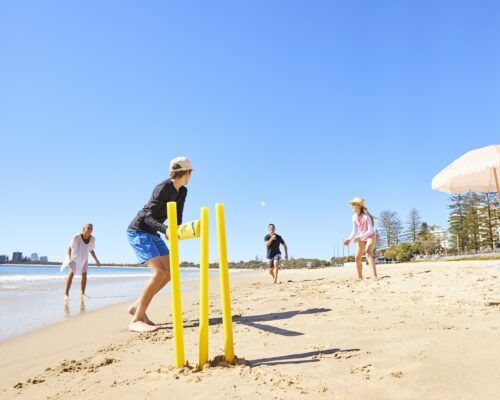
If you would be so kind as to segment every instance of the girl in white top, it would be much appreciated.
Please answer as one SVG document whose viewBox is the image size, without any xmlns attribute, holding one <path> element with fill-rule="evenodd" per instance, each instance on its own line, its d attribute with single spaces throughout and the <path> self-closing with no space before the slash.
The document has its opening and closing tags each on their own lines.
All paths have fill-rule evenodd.
<svg viewBox="0 0 500 400">
<path fill-rule="evenodd" d="M 92 236 L 93 226 L 92 224 L 86 224 L 83 228 L 81 233 L 74 236 L 70 242 L 66 259 L 63 265 L 69 265 L 69 272 L 66 284 L 65 299 L 69 299 L 69 292 L 72 282 L 73 276 L 76 274 L 82 276 L 81 287 L 81 294 L 82 300 L 85 296 L 85 291 L 87 278 L 88 260 L 88 255 L 91 254 L 99 268 L 100 264 L 94 251 L 95 243 L 95 237 Z"/>
<path fill-rule="evenodd" d="M 352 231 L 348 238 L 344 241 L 344 245 L 349 245 L 350 241 L 354 239 L 357 244 L 356 263 L 358 275 L 358 279 L 362 281 L 362 257 L 364 253 L 368 262 L 372 269 L 374 279 L 378 279 L 377 274 L 374 256 L 374 252 L 376 243 L 376 236 L 374 228 L 374 218 L 367 210 L 364 199 L 358 197 L 348 202 L 351 204 L 354 213 L 352 218 L 353 224 Z"/>
</svg>

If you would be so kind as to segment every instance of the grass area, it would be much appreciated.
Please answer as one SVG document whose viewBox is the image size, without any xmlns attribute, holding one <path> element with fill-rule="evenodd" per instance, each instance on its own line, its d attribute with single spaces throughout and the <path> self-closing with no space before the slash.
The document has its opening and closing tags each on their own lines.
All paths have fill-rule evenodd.
<svg viewBox="0 0 500 400">
<path fill-rule="evenodd" d="M 445 261 L 460 261 L 479 260 L 500 260 L 500 256 L 473 256 L 471 257 L 463 257 L 450 259 L 442 260 Z"/>
<path fill-rule="evenodd" d="M 456 258 L 444 258 L 446 257 L 440 258 L 431 258 L 427 259 L 425 258 L 416 260 L 406 261 L 407 262 L 412 262 L 416 263 L 425 262 L 442 262 L 465 261 L 475 261 L 500 260 L 500 255 L 492 255 L 488 256 L 467 256 Z"/>
</svg>

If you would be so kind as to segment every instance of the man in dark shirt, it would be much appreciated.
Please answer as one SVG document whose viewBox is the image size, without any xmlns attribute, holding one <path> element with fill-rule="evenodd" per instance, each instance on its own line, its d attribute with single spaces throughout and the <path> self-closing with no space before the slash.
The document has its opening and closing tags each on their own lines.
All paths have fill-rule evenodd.
<svg viewBox="0 0 500 400">
<path fill-rule="evenodd" d="M 275 233 L 275 224 L 269 224 L 268 229 L 269 234 L 265 236 L 264 240 L 267 248 L 267 263 L 270 275 L 273 277 L 274 283 L 277 283 L 278 275 L 278 269 L 279 271 L 281 257 L 280 244 L 282 244 L 285 250 L 285 259 L 288 260 L 288 249 L 286 244 L 281 236 Z"/>
<path fill-rule="evenodd" d="M 146 285 L 139 299 L 129 308 L 129 313 L 134 316 L 129 326 L 129 331 L 140 332 L 153 331 L 159 328 L 146 316 L 146 311 L 154 295 L 170 281 L 170 274 L 169 251 L 165 243 L 160 236 L 158 232 L 166 235 L 167 227 L 164 223 L 167 218 L 167 203 L 174 200 L 177 204 L 177 214 L 178 224 L 182 224 L 182 215 L 187 192 L 185 185 L 189 183 L 192 171 L 192 164 L 186 157 L 177 157 L 170 162 L 170 178 L 156 186 L 149 201 L 138 213 L 129 225 L 127 232 L 129 242 L 136 254 L 139 263 L 146 263 L 153 273 L 151 279 Z"/>
</svg>

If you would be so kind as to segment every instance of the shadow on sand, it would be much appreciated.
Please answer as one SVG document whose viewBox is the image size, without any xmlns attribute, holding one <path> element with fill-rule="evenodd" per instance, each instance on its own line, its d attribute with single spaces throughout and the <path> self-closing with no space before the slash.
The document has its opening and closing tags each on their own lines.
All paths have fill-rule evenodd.
<svg viewBox="0 0 500 400">
<path fill-rule="evenodd" d="M 284 336 L 299 336 L 304 333 L 264 324 L 262 322 L 290 319 L 298 315 L 305 315 L 330 312 L 332 310 L 328 308 L 312 308 L 305 310 L 297 310 L 273 313 L 250 316 L 233 315 L 232 319 L 234 323 L 240 324 L 265 331 L 267 332 Z M 199 321 L 185 321 L 184 328 L 195 328 L 199 326 Z M 222 323 L 222 318 L 209 318 L 209 325 L 218 325 Z M 160 324 L 159 329 L 172 329 L 172 323 Z"/>
<path fill-rule="evenodd" d="M 331 311 L 331 309 L 325 308 L 313 308 L 305 310 L 298 310 L 274 313 L 264 314 L 252 316 L 233 316 L 233 322 L 240 324 L 265 331 L 270 333 L 277 334 L 284 336 L 298 336 L 303 335 L 303 333 L 274 326 L 260 323 L 258 322 L 264 322 L 288 319 L 292 318 L 298 315 L 304 315 L 321 313 L 325 313 Z"/>
<path fill-rule="evenodd" d="M 251 366 L 267 365 L 271 366 L 275 365 L 290 364 L 302 364 L 307 363 L 318 362 L 322 359 L 320 357 L 327 355 L 332 355 L 338 353 L 344 353 L 357 352 L 361 349 L 349 349 L 343 350 L 336 348 L 331 349 L 314 351 L 309 352 L 285 355 L 284 356 L 280 356 L 264 358 L 252 360 L 247 360 Z"/>
</svg>

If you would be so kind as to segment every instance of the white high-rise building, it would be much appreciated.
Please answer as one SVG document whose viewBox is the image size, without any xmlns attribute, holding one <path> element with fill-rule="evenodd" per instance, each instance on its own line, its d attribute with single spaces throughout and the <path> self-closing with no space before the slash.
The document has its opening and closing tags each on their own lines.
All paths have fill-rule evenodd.
<svg viewBox="0 0 500 400">
<path fill-rule="evenodd" d="M 30 257 L 30 261 L 33 262 L 37 262 L 39 261 L 39 257 L 37 253 L 32 253 Z"/>
<path fill-rule="evenodd" d="M 443 228 L 435 225 L 431 227 L 430 232 L 436 239 L 439 243 L 439 246 L 444 249 L 448 249 L 452 246 L 451 243 L 449 235 L 448 230 Z"/>
</svg>

